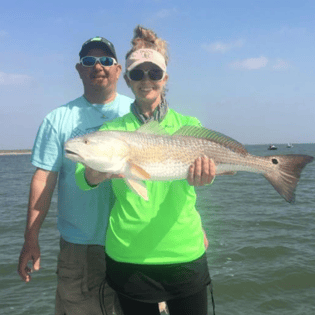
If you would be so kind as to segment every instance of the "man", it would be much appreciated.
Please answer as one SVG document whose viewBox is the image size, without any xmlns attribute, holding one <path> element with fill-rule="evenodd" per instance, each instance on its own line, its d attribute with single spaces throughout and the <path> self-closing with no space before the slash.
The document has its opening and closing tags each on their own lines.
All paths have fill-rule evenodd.
<svg viewBox="0 0 315 315">
<path fill-rule="evenodd" d="M 96 131 L 104 122 L 112 120 L 129 112 L 131 99 L 116 92 L 117 83 L 122 69 L 118 63 L 115 49 L 112 43 L 104 38 L 96 37 L 85 42 L 79 54 L 80 60 L 76 67 L 84 86 L 84 95 L 56 109 L 46 116 L 38 132 L 33 149 L 32 164 L 37 168 L 32 179 L 30 192 L 24 243 L 19 260 L 18 273 L 25 282 L 31 281 L 31 269 L 26 265 L 31 260 L 35 271 L 40 269 L 40 251 L 38 239 L 40 229 L 49 209 L 52 195 L 59 175 L 58 184 L 58 227 L 61 237 L 57 271 L 58 279 L 56 297 L 56 315 L 76 315 L 80 314 L 89 315 L 98 315 L 102 314 L 99 301 L 99 288 L 105 277 L 105 255 L 104 246 L 106 227 L 110 210 L 114 199 L 110 181 L 104 182 L 96 189 L 86 192 L 81 192 L 75 183 L 75 164 L 64 157 L 64 143 L 70 138 Z M 105 284 L 104 293 L 104 300 L 107 314 L 112 314 L 114 308 L 117 315 L 121 313 L 114 291 Z M 106 191 L 106 194 L 98 194 L 99 190 Z"/>
</svg>

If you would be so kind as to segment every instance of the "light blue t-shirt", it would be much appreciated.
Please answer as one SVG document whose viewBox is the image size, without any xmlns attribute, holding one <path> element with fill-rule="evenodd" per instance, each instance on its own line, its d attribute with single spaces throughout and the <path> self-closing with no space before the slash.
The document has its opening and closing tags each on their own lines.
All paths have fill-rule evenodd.
<svg viewBox="0 0 315 315">
<path fill-rule="evenodd" d="M 98 188 L 84 192 L 78 188 L 75 182 L 75 170 L 76 164 L 65 157 L 64 150 L 64 144 L 68 139 L 86 134 L 98 130 L 103 124 L 116 118 L 122 116 L 130 111 L 130 106 L 133 101 L 131 98 L 118 94 L 113 102 L 103 105 L 91 104 L 82 96 L 69 103 L 54 110 L 45 117 L 40 127 L 34 144 L 31 161 L 34 166 L 43 169 L 51 171 L 59 172 L 58 185 L 58 216 L 57 225 L 62 238 L 71 243 L 84 244 L 93 244 L 104 245 L 104 241 L 105 237 L 109 214 L 114 202 L 114 197 L 110 181 L 100 184 Z M 102 193 L 98 193 L 101 189 Z"/>
</svg>

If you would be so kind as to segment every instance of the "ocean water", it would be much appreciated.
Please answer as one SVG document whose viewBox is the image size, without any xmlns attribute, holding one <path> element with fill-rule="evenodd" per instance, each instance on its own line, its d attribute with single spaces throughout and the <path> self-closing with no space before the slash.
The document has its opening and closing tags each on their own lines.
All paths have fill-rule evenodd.
<svg viewBox="0 0 315 315">
<path fill-rule="evenodd" d="M 273 188 L 261 175 L 245 173 L 240 173 L 234 176 L 218 176 L 212 186 L 197 188 L 198 198 L 197 206 L 209 239 L 209 247 L 207 251 L 208 262 L 213 284 L 217 315 L 260 315 L 264 314 L 287 315 L 304 315 L 315 314 L 315 162 L 305 168 L 296 192 L 296 204 L 289 204 L 283 200 Z M 30 155 L 0 156 L 0 315 L 36 315 L 53 314 L 56 282 L 55 274 L 58 250 L 59 235 L 56 226 L 56 192 L 53 197 L 51 208 L 43 225 L 40 236 L 42 270 L 33 274 L 32 282 L 26 284 L 22 282 L 16 272 L 19 254 L 23 241 L 30 180 L 35 169 L 30 163 Z M 315 155 L 315 144 L 297 144 L 289 150 L 285 145 L 278 145 L 278 151 L 267 151 L 267 145 L 246 146 L 250 153 L 258 155 L 283 154 L 293 153 Z M 210 304 L 208 314 L 212 314 Z"/>
</svg>

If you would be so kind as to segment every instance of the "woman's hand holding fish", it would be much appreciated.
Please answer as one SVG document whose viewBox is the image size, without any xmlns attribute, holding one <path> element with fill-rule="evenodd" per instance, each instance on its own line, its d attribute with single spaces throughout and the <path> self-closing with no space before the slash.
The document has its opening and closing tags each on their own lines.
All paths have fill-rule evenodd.
<svg viewBox="0 0 315 315">
<path fill-rule="evenodd" d="M 194 164 L 190 166 L 189 173 L 187 179 L 188 183 L 192 186 L 203 186 L 209 184 L 211 184 L 215 176 L 216 167 L 215 164 L 212 159 L 207 158 L 209 157 L 204 156 L 196 159 Z"/>
<path fill-rule="evenodd" d="M 87 166 L 86 165 L 85 176 L 85 177 L 89 185 L 93 186 L 98 184 L 104 181 L 110 180 L 114 178 L 124 178 L 124 176 L 120 174 L 116 174 L 101 172 L 94 170 L 91 168 Z"/>
</svg>

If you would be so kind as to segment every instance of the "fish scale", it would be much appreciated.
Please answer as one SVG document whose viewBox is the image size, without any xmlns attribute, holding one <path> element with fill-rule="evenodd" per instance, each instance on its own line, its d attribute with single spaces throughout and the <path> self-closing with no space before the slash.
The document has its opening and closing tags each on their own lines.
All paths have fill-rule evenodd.
<svg viewBox="0 0 315 315">
<path fill-rule="evenodd" d="M 213 159 L 216 165 L 216 171 L 217 175 L 230 171 L 247 171 L 263 173 L 269 170 L 274 166 L 267 162 L 266 159 L 247 154 L 243 157 L 221 145 L 202 139 L 182 136 L 166 137 L 161 136 L 151 137 L 139 134 L 128 135 L 128 143 L 132 144 L 141 143 L 138 149 L 133 149 L 130 158 L 135 164 L 143 167 L 151 176 L 151 180 L 159 180 L 182 179 L 187 178 L 189 167 L 197 158 L 205 155 L 209 158 Z"/>
</svg>

